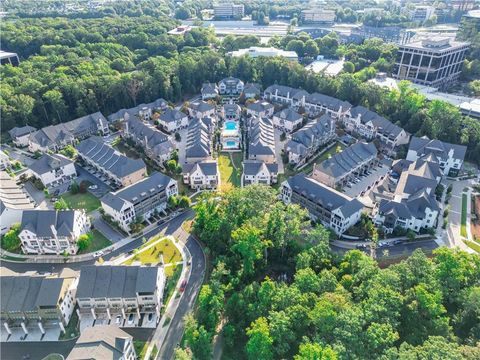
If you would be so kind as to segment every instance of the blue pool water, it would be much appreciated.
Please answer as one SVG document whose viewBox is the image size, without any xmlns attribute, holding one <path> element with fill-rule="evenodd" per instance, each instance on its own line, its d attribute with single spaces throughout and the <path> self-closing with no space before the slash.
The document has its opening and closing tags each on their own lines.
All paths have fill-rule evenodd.
<svg viewBox="0 0 480 360">
<path fill-rule="evenodd" d="M 238 126 L 236 122 L 231 121 L 227 121 L 225 124 L 225 129 L 228 130 L 237 130 L 238 128 Z"/>
<path fill-rule="evenodd" d="M 237 146 L 237 142 L 233 141 L 226 141 L 225 144 L 227 148 L 237 147 L 235 146 Z"/>
</svg>

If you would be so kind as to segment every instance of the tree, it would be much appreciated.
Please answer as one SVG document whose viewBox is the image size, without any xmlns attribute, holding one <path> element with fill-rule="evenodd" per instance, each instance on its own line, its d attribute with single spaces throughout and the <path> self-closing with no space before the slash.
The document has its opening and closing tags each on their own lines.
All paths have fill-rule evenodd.
<svg viewBox="0 0 480 360">
<path fill-rule="evenodd" d="M 21 246 L 21 242 L 19 238 L 20 228 L 20 223 L 15 223 L 11 225 L 10 229 L 6 234 L 2 236 L 2 242 L 1 240 L 2 248 L 8 251 L 13 252 L 17 251 Z"/>
<path fill-rule="evenodd" d="M 305 56 L 310 57 L 316 57 L 319 53 L 319 49 L 316 42 L 314 40 L 310 39 L 304 45 L 304 49 Z"/>
<path fill-rule="evenodd" d="M 355 66 L 352 62 L 348 61 L 346 61 L 343 66 L 343 70 L 348 73 L 354 73 L 355 71 Z"/>
<path fill-rule="evenodd" d="M 204 325 L 207 331 L 214 333 L 217 326 L 219 322 L 221 312 L 223 309 L 224 297 L 224 293 L 217 284 L 212 286 L 208 285 L 203 285 L 200 291 L 198 299 L 198 313 L 197 317 L 200 324 Z"/>
<path fill-rule="evenodd" d="M 299 57 L 303 57 L 304 55 L 305 50 L 304 49 L 304 43 L 300 40 L 294 40 L 296 39 L 289 41 L 286 47 L 286 50 L 291 51 L 295 51 Z"/>
<path fill-rule="evenodd" d="M 317 343 L 306 342 L 301 344 L 299 348 L 299 354 L 294 356 L 294 360 L 337 360 L 338 358 L 337 353 L 329 346 L 323 347 Z"/>
<path fill-rule="evenodd" d="M 246 348 L 247 354 L 249 359 L 268 360 L 273 359 L 273 340 L 270 334 L 269 326 L 266 318 L 260 317 L 252 323 L 250 327 L 247 330 L 247 334 L 249 339 L 247 343 Z"/>
<path fill-rule="evenodd" d="M 193 360 L 193 355 L 190 349 L 186 349 L 178 348 L 179 347 L 175 348 L 174 356 L 174 360 Z"/>
<path fill-rule="evenodd" d="M 70 186 L 70 192 L 73 194 L 77 194 L 79 192 L 80 188 L 77 182 L 76 181 L 72 181 L 71 185 Z"/>
<path fill-rule="evenodd" d="M 55 211 L 56 210 L 68 210 L 69 208 L 68 204 L 65 200 L 64 198 L 60 197 L 54 204 Z"/>
<path fill-rule="evenodd" d="M 191 17 L 191 14 L 189 9 L 184 7 L 178 7 L 175 12 L 175 18 L 181 20 L 185 20 Z"/>
<path fill-rule="evenodd" d="M 143 81 L 136 77 L 133 77 L 128 80 L 126 89 L 134 104 L 134 106 L 137 106 L 137 98 L 139 94 L 143 87 Z"/>
<path fill-rule="evenodd" d="M 247 224 L 235 230 L 232 234 L 232 238 L 233 244 L 231 248 L 233 252 L 238 254 L 242 257 L 243 271 L 244 275 L 249 275 L 253 274 L 255 262 L 263 258 L 263 250 L 265 245 L 261 238 L 259 229 L 249 224 Z"/>
<path fill-rule="evenodd" d="M 191 203 L 191 199 L 187 196 L 181 196 L 178 201 L 178 205 L 182 208 L 185 208 L 183 209 L 190 207 Z"/>
<path fill-rule="evenodd" d="M 166 161 L 166 167 L 169 172 L 175 172 L 175 170 L 177 166 L 177 161 L 173 159 Z"/>
<path fill-rule="evenodd" d="M 92 238 L 91 234 L 87 233 L 85 234 L 80 235 L 77 241 L 77 244 L 79 251 L 83 251 L 87 249 L 91 244 L 92 240 Z"/>
<path fill-rule="evenodd" d="M 211 346 L 212 336 L 203 326 L 199 326 L 197 322 L 191 314 L 188 314 L 185 318 L 185 325 L 184 342 L 191 350 L 195 359 L 204 360 L 211 359 L 211 353 L 212 351 Z"/>
<path fill-rule="evenodd" d="M 168 205 L 172 208 L 174 208 L 178 206 L 178 200 L 177 196 L 173 196 L 173 195 L 168 198 Z"/>
<path fill-rule="evenodd" d="M 73 159 L 75 158 L 77 154 L 77 150 L 71 145 L 70 144 L 66 146 L 59 152 L 63 155 L 71 159 Z"/>
</svg>

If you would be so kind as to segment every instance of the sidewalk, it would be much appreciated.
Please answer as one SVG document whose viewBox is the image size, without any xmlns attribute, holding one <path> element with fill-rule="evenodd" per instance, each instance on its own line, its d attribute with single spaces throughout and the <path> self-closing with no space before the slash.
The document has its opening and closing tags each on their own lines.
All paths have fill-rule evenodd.
<svg viewBox="0 0 480 360">
<path fill-rule="evenodd" d="M 373 243 L 370 241 L 356 241 L 352 240 L 348 241 L 339 240 L 335 240 L 330 242 L 331 244 L 341 248 L 348 249 L 355 249 L 357 245 L 370 245 Z M 408 237 L 404 236 L 400 236 L 402 237 L 398 237 L 392 238 L 379 240 L 379 244 L 391 243 L 397 240 L 408 240 Z M 432 237 L 432 235 L 428 234 L 421 234 L 423 235 L 418 235 L 415 237 L 415 241 L 418 240 L 423 240 L 421 239 Z"/>
</svg>

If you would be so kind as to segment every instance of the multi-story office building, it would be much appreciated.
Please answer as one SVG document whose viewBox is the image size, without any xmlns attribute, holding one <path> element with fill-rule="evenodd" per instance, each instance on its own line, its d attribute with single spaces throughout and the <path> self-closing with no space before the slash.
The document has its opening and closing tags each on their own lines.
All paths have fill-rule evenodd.
<svg viewBox="0 0 480 360">
<path fill-rule="evenodd" d="M 294 61 L 298 61 L 298 54 L 294 51 L 288 51 L 271 47 L 258 47 L 254 46 L 252 47 L 229 52 L 228 55 L 235 57 L 239 57 L 247 55 L 253 58 L 264 57 L 275 57 L 279 56 Z"/>
<path fill-rule="evenodd" d="M 81 320 L 90 319 L 94 322 L 98 317 L 106 315 L 110 321 L 116 318 L 118 326 L 129 325 L 138 326 L 143 314 L 153 314 L 156 320 L 155 325 L 160 319 L 160 309 L 162 305 L 163 294 L 165 283 L 165 275 L 162 267 L 154 266 L 149 267 L 141 266 L 98 266 L 90 265 L 81 267 L 76 296 Z"/>
<path fill-rule="evenodd" d="M 214 13 L 214 17 L 218 19 L 241 19 L 244 15 L 244 5 L 242 4 L 224 3 L 221 4 L 213 5 Z"/>
<path fill-rule="evenodd" d="M 303 173 L 299 173 L 283 182 L 280 195 L 282 199 L 286 204 L 291 203 L 297 204 L 307 209 L 312 220 L 319 221 L 326 226 L 331 228 L 336 234 L 340 235 L 360 220 L 363 205 L 357 199 L 353 199 L 313 179 L 309 178 Z"/>
<path fill-rule="evenodd" d="M 419 5 L 414 7 L 410 14 L 410 17 L 412 21 L 424 22 L 424 21 L 428 20 L 434 16 L 435 12 L 435 7 L 433 6 L 429 6 Z"/>
<path fill-rule="evenodd" d="M 30 170 L 35 177 L 40 180 L 43 185 L 48 189 L 53 188 L 70 181 L 75 178 L 77 175 L 74 162 L 65 156 L 58 154 L 45 154 L 29 166 Z"/>
<path fill-rule="evenodd" d="M 103 142 L 101 138 L 94 136 L 82 141 L 77 147 L 78 155 L 84 162 L 88 166 L 92 167 L 93 171 L 97 172 L 99 176 L 108 179 L 117 186 L 129 186 L 139 181 L 147 175 L 147 171 L 146 166 L 142 159 L 132 159 L 122 154 Z"/>
<path fill-rule="evenodd" d="M 90 222 L 84 210 L 65 210 L 61 211 L 51 210 L 24 210 L 22 216 L 19 237 L 23 252 L 29 254 L 60 254 L 64 252 L 71 254 L 75 254 L 78 250 L 77 239 L 83 234 L 87 233 L 90 228 Z"/>
<path fill-rule="evenodd" d="M 464 42 L 454 41 L 447 37 L 433 37 L 400 45 L 397 56 L 393 76 L 398 79 L 411 81 L 418 84 L 441 88 L 446 86 L 457 80 L 461 72 L 465 55 L 469 47 L 469 42 Z"/>
<path fill-rule="evenodd" d="M 130 231 L 129 225 L 141 217 L 148 217 L 155 212 L 159 212 L 167 208 L 168 198 L 178 194 L 177 181 L 167 176 L 157 172 L 148 177 L 134 184 L 124 188 L 116 192 L 111 192 L 107 194 L 101 199 L 102 207 L 107 215 L 111 216 L 113 221 L 116 221 L 122 229 L 128 232 Z"/>
<path fill-rule="evenodd" d="M 305 23 L 328 24 L 333 24 L 335 20 L 335 10 L 329 10 L 317 8 L 318 9 L 310 9 L 301 11 L 301 20 Z"/>
</svg>

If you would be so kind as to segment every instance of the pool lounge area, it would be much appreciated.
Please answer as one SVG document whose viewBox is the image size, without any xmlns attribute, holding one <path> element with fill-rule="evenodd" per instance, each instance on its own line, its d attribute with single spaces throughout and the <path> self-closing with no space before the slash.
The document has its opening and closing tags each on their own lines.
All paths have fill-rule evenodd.
<svg viewBox="0 0 480 360">
<path fill-rule="evenodd" d="M 226 121 L 222 128 L 221 138 L 222 146 L 224 150 L 238 150 L 240 147 L 240 138 L 239 123 L 236 121 Z"/>
</svg>

